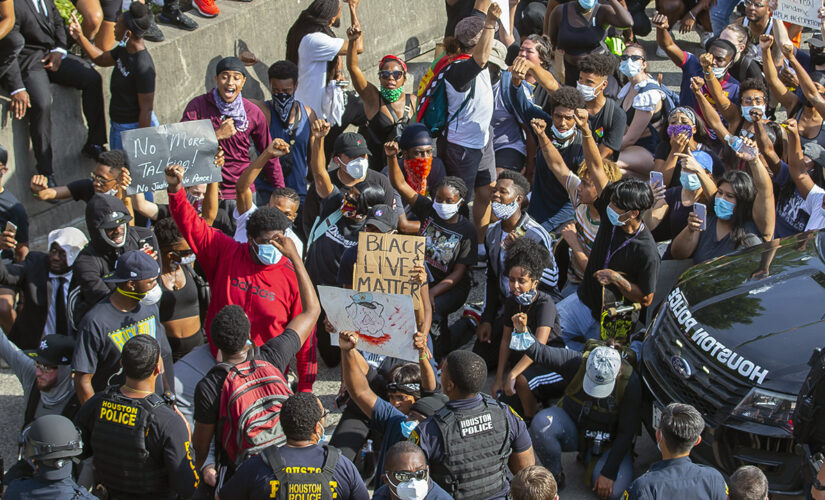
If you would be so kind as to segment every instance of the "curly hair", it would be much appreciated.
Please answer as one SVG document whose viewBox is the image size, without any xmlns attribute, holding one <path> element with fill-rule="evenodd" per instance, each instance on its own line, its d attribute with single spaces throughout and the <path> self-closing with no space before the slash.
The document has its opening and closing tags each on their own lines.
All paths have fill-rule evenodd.
<svg viewBox="0 0 825 500">
<path fill-rule="evenodd" d="M 298 66 L 293 62 L 285 60 L 274 62 L 268 69 L 268 77 L 271 81 L 273 79 L 282 80 L 291 79 L 295 84 L 298 80 Z"/>
<path fill-rule="evenodd" d="M 552 115 L 555 108 L 559 106 L 568 108 L 573 110 L 585 107 L 585 101 L 583 96 L 576 88 L 569 86 L 561 86 L 558 90 L 550 94 L 547 103 L 547 107 L 546 111 Z"/>
<path fill-rule="evenodd" d="M 618 64 L 616 57 L 610 53 L 603 54 L 589 54 L 583 57 L 579 62 L 579 72 L 593 74 L 600 76 L 606 77 L 614 73 Z"/>
<path fill-rule="evenodd" d="M 315 426 L 321 419 L 323 415 L 323 411 L 316 396 L 310 392 L 299 392 L 289 397 L 283 404 L 280 411 L 280 420 L 283 431 L 288 440 L 303 441 L 311 440 L 315 432 Z"/>
<path fill-rule="evenodd" d="M 172 217 L 167 217 L 154 223 L 153 229 L 161 249 L 168 249 L 175 244 L 183 239 L 183 237 Z"/>
<path fill-rule="evenodd" d="M 510 170 L 503 170 L 498 176 L 498 180 L 511 180 L 516 188 L 517 192 L 517 195 L 524 197 L 529 193 L 531 189 L 529 181 L 521 173 Z"/>
<path fill-rule="evenodd" d="M 212 340 L 216 347 L 227 354 L 235 354 L 241 352 L 250 336 L 251 324 L 244 310 L 239 305 L 227 305 L 216 314 L 211 323 L 210 332 Z"/>
<path fill-rule="evenodd" d="M 547 35 L 533 34 L 527 37 L 526 40 L 529 40 L 535 44 L 535 49 L 541 62 L 541 66 L 545 69 L 549 70 L 552 66 L 553 62 L 552 49 L 552 44 L 550 39 Z"/>
<path fill-rule="evenodd" d="M 529 277 L 535 280 L 539 280 L 543 272 L 550 265 L 551 259 L 549 250 L 543 245 L 527 237 L 522 237 L 515 240 L 508 248 L 505 259 L 505 272 L 508 274 L 513 267 L 520 267 L 524 269 Z"/>
<path fill-rule="evenodd" d="M 247 232 L 248 236 L 254 239 L 267 231 L 285 231 L 291 224 L 291 220 L 278 209 L 274 207 L 261 207 L 250 216 L 247 222 Z"/>
<path fill-rule="evenodd" d="M 756 90 L 762 92 L 765 97 L 767 98 L 769 94 L 766 84 L 763 78 L 751 77 L 747 78 L 740 83 L 740 98 L 743 93 L 748 90 Z"/>
<path fill-rule="evenodd" d="M 446 176 L 437 184 L 432 192 L 434 193 L 443 187 L 448 187 L 454 189 L 458 194 L 460 198 L 466 201 L 466 198 L 468 191 L 467 185 L 465 183 L 460 177 L 454 176 Z"/>
<path fill-rule="evenodd" d="M 615 162 L 608 160 L 602 160 L 602 169 L 608 178 L 608 182 L 618 182 L 622 177 L 622 173 L 620 167 Z M 580 179 L 589 181 L 591 178 L 591 174 L 587 162 L 583 160 L 580 164 L 578 174 L 577 174 Z"/>
<path fill-rule="evenodd" d="M 392 368 L 387 377 L 389 383 L 399 386 L 398 391 L 389 391 L 392 392 L 399 392 L 413 396 L 417 400 L 421 398 L 421 390 L 415 391 L 405 389 L 400 386 L 409 385 L 416 385 L 420 386 L 421 382 L 421 371 L 420 366 L 416 363 L 402 363 Z"/>
<path fill-rule="evenodd" d="M 461 396 L 469 396 L 477 394 L 483 387 L 487 377 L 487 367 L 483 358 L 474 352 L 466 350 L 457 350 L 452 352 L 446 357 L 447 371 L 450 380 L 455 386 Z"/>
<path fill-rule="evenodd" d="M 127 166 L 127 160 L 125 151 L 118 149 L 114 149 L 109 151 L 105 151 L 100 154 L 97 159 L 97 163 L 116 169 L 121 169 Z"/>
</svg>

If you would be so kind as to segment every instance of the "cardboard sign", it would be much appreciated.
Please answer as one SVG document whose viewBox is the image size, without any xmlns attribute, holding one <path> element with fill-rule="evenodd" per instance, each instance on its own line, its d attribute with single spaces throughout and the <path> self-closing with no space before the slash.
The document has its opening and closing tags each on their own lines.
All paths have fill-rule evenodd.
<svg viewBox="0 0 825 500">
<path fill-rule="evenodd" d="M 354 267 L 353 280 L 353 289 L 358 291 L 409 295 L 413 296 L 413 303 L 416 310 L 421 309 L 420 283 L 411 280 L 410 274 L 413 268 L 424 263 L 425 237 L 415 236 L 362 232 L 359 235 L 357 262 Z"/>
<path fill-rule="evenodd" d="M 823 6 L 822 0 L 779 0 L 777 8 L 773 13 L 774 18 L 794 24 L 819 30 L 820 22 L 818 15 L 819 8 Z"/>
<path fill-rule="evenodd" d="M 127 189 L 128 195 L 167 188 L 164 171 L 169 164 L 181 164 L 185 169 L 183 180 L 183 187 L 207 183 L 218 182 L 222 179 L 221 169 L 214 164 L 214 158 L 218 150 L 218 143 L 211 121 L 206 119 L 124 131 L 121 134 L 123 145 L 126 152 L 132 183 Z"/>
<path fill-rule="evenodd" d="M 329 321 L 339 331 L 354 331 L 359 335 L 358 349 L 364 351 L 397 358 L 418 363 L 418 352 L 414 346 L 414 336 L 417 330 L 414 310 L 411 297 L 407 295 L 360 292 L 352 290 L 326 286 L 318 286 L 318 293 L 323 308 Z M 332 345 L 338 346 L 338 332 L 330 334 Z"/>
</svg>

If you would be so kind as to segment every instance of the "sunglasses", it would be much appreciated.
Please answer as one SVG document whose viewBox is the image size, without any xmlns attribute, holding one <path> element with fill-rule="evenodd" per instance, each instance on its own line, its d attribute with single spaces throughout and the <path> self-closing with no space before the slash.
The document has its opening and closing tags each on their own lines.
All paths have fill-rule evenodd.
<svg viewBox="0 0 825 500">
<path fill-rule="evenodd" d="M 645 60 L 643 56 L 637 55 L 629 55 L 625 54 L 620 57 L 620 60 L 623 61 L 629 59 L 635 62 L 641 61 Z"/>
<path fill-rule="evenodd" d="M 399 80 L 404 76 L 404 72 L 399 70 L 392 70 L 394 71 L 386 70 L 378 71 L 379 78 L 384 79 L 388 79 L 391 77 L 395 80 Z"/>
<path fill-rule="evenodd" d="M 189 249 L 191 250 L 176 250 L 172 252 L 176 254 L 176 255 L 182 258 L 185 258 L 190 256 L 194 254 L 193 250 Z"/>
<path fill-rule="evenodd" d="M 413 479 L 422 480 L 428 480 L 428 468 L 424 468 L 416 471 L 391 471 L 386 473 L 389 478 L 394 479 L 394 483 L 396 484 L 409 481 Z"/>
<path fill-rule="evenodd" d="M 49 373 L 57 369 L 57 366 L 53 365 L 47 365 L 36 361 L 35 365 L 36 369 L 40 370 L 40 371 L 45 373 Z"/>
<path fill-rule="evenodd" d="M 97 182 L 101 184 L 105 184 L 117 180 L 113 178 L 112 179 L 108 179 L 102 176 L 98 175 L 94 173 L 90 173 L 90 177 L 93 182 Z"/>
</svg>

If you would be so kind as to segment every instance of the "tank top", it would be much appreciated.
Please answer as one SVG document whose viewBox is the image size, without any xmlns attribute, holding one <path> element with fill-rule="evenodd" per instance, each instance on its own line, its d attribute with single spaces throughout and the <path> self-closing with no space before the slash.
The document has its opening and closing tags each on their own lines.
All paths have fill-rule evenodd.
<svg viewBox="0 0 825 500">
<path fill-rule="evenodd" d="M 371 163 L 370 167 L 380 171 L 386 164 L 383 151 L 385 142 L 392 140 L 396 140 L 403 128 L 410 120 L 412 113 L 412 102 L 410 94 L 405 94 L 405 106 L 403 116 L 399 118 L 392 107 L 390 103 L 380 96 L 380 102 L 378 111 L 372 118 L 367 121 L 367 133 L 365 138 L 370 151 L 373 153 L 370 158 Z M 382 112 L 382 108 L 386 108 L 390 116 Z"/>
<path fill-rule="evenodd" d="M 812 138 L 804 137 L 801 133 L 799 134 L 801 147 L 802 145 L 803 149 L 805 145 L 810 142 L 815 142 L 821 146 L 825 147 L 825 120 L 823 120 L 822 124 L 818 133 L 816 137 Z M 795 117 L 797 121 L 799 121 L 803 111 L 803 109 L 800 105 Z"/>
<path fill-rule="evenodd" d="M 575 7 L 575 2 L 561 4 L 562 12 L 560 24 L 558 32 L 557 43 L 558 47 L 568 54 L 573 55 L 582 55 L 591 52 L 600 46 L 605 37 L 606 32 L 603 26 L 596 26 L 597 11 L 599 3 L 597 3 L 589 22 Z M 576 17 L 579 19 L 579 26 L 574 26 L 570 21 Z"/>
<path fill-rule="evenodd" d="M 162 289 L 162 293 L 159 305 L 159 315 L 161 323 L 169 321 L 186 318 L 200 316 L 200 309 L 197 286 L 193 278 L 185 266 L 183 266 L 185 279 L 185 283 L 183 287 L 177 290 L 171 290 L 167 288 L 162 279 L 158 279 L 158 283 Z"/>
<path fill-rule="evenodd" d="M 310 126 L 307 114 L 302 102 L 295 100 L 295 121 L 290 125 L 283 124 L 271 101 L 265 101 L 269 108 L 271 116 L 270 127 L 270 134 L 272 138 L 281 138 L 290 145 L 290 153 L 280 158 L 285 185 L 295 190 L 303 202 L 306 195 L 307 187 L 306 180 L 308 172 L 308 166 L 307 159 L 310 134 Z M 262 182 L 265 190 L 271 193 L 272 189 L 260 175 L 256 180 L 255 184 L 258 191 L 262 191 Z"/>
</svg>

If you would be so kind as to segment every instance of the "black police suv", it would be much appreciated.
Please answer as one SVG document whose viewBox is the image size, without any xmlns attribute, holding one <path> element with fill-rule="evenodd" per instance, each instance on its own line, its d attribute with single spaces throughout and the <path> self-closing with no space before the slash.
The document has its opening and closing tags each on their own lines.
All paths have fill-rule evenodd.
<svg viewBox="0 0 825 500">
<path fill-rule="evenodd" d="M 800 472 L 803 466 L 802 458 L 794 453 L 791 416 L 798 393 L 809 370 L 807 363 L 814 348 L 825 346 L 825 235 L 824 231 L 809 232 L 770 242 L 695 266 L 686 271 L 664 299 L 646 333 L 642 357 L 643 380 L 647 388 L 643 421 L 651 433 L 655 431 L 663 407 L 670 402 L 688 403 L 697 408 L 707 420 L 702 442 L 694 451 L 694 458 L 715 466 L 729 474 L 743 464 L 756 464 L 766 473 L 773 493 L 798 494 L 802 491 Z"/>
</svg>

